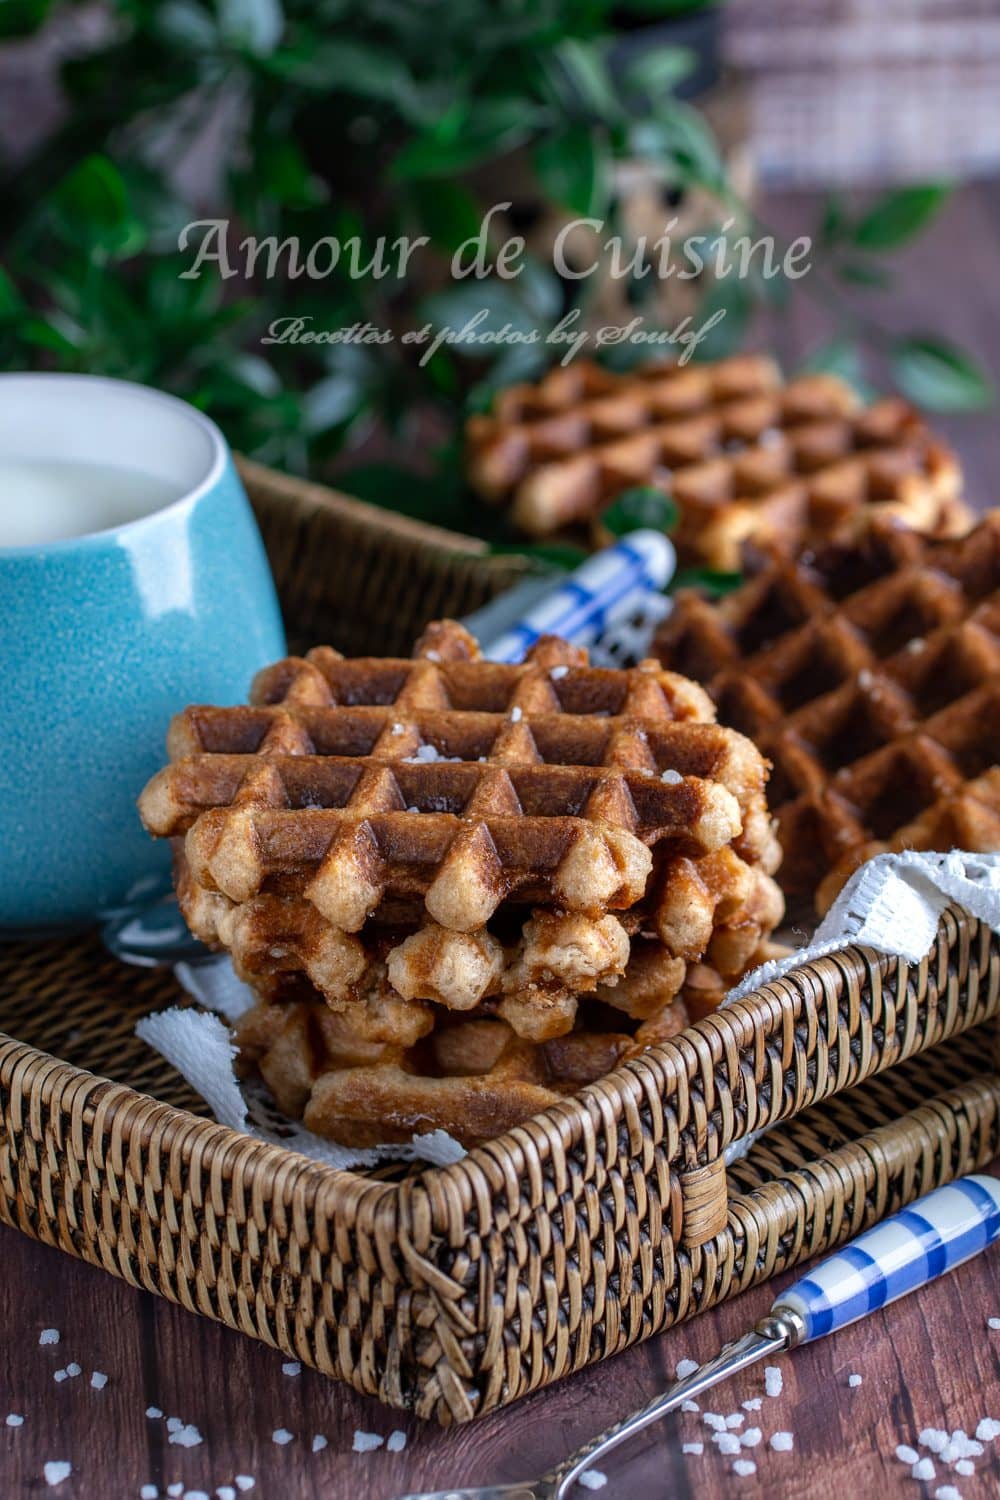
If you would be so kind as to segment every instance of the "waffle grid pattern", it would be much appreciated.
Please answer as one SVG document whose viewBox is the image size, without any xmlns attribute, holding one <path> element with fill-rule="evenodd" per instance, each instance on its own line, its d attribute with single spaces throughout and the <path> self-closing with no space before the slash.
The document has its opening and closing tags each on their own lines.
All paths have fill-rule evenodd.
<svg viewBox="0 0 1000 1500">
<path fill-rule="evenodd" d="M 430 1122 L 466 1136 L 495 1127 L 496 1112 L 530 1099 L 537 1107 L 683 1025 L 686 969 L 704 960 L 717 975 L 741 974 L 783 913 L 780 894 L 770 876 L 779 855 L 764 800 L 765 764 L 749 740 L 712 722 L 714 707 L 705 691 L 650 662 L 629 670 L 593 668 L 578 649 L 544 638 L 519 667 L 487 663 L 461 626 L 431 626 L 411 660 L 345 660 L 326 647 L 261 672 L 246 708 L 190 707 L 174 721 L 168 742 L 172 761 L 145 789 L 140 808 L 150 831 L 175 841 L 178 893 L 190 926 L 204 941 L 231 951 L 238 972 L 261 994 L 270 1042 L 252 1047 L 278 1096 L 309 1110 L 318 1130 L 366 1143 L 372 1131 L 407 1136 Z M 601 1001 L 597 1020 L 577 1012 L 586 995 Z"/>
<path fill-rule="evenodd" d="M 681 594 L 657 638 L 660 659 L 706 683 L 723 721 L 751 736 L 773 763 L 770 796 L 784 852 L 781 882 L 792 898 L 814 893 L 825 911 L 853 869 L 878 851 L 905 849 L 1000 849 L 1000 513 L 993 513 L 964 539 L 934 541 L 891 527 L 876 528 L 860 548 L 833 547 L 797 564 L 774 558 L 736 592 L 714 605 L 693 592 Z"/>
<path fill-rule="evenodd" d="M 473 488 L 488 501 L 509 503 L 514 524 L 527 535 L 546 536 L 583 523 L 601 539 L 600 513 L 623 489 L 648 484 L 668 492 L 681 508 L 676 540 L 682 561 L 723 569 L 738 569 L 744 543 L 780 545 L 790 554 L 819 540 L 853 532 L 871 516 L 892 516 L 936 535 L 965 531 L 971 517 L 959 498 L 961 474 L 953 453 L 932 436 L 916 411 L 898 398 L 885 398 L 865 410 L 847 384 L 827 374 L 803 375 L 784 383 L 775 362 L 764 356 L 744 355 L 705 365 L 650 364 L 622 376 L 585 361 L 551 370 L 534 386 L 515 386 L 500 394 L 491 415 L 472 417 L 467 425 L 467 472 Z"/>
</svg>

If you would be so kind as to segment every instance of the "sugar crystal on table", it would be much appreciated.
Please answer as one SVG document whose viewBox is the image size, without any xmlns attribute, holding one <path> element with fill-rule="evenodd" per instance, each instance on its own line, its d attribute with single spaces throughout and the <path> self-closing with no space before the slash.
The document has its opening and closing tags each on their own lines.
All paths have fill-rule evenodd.
<svg viewBox="0 0 1000 1500">
<path fill-rule="evenodd" d="M 353 1437 L 352 1450 L 357 1453 L 362 1453 L 372 1451 L 380 1447 L 384 1440 L 380 1434 L 356 1430 Z"/>
</svg>

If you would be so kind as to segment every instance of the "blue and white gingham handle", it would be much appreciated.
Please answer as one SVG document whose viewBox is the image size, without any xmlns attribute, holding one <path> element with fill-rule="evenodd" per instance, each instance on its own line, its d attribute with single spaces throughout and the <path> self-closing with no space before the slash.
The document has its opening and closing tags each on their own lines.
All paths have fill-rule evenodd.
<svg viewBox="0 0 1000 1500">
<path fill-rule="evenodd" d="M 827 1259 L 779 1296 L 772 1310 L 777 1313 L 789 1308 L 805 1323 L 804 1343 L 835 1331 L 913 1291 L 975 1256 L 1000 1236 L 1000 1180 L 976 1174 L 939 1188 L 865 1233 Z"/>
<path fill-rule="evenodd" d="M 668 537 L 646 528 L 629 533 L 615 544 L 589 557 L 573 574 L 559 580 L 496 637 L 485 639 L 481 627 L 477 629 L 486 658 L 495 662 L 519 663 L 542 634 L 556 634 L 578 645 L 591 647 L 613 623 L 626 617 L 642 604 L 649 592 L 662 590 L 673 574 L 677 556 Z"/>
</svg>

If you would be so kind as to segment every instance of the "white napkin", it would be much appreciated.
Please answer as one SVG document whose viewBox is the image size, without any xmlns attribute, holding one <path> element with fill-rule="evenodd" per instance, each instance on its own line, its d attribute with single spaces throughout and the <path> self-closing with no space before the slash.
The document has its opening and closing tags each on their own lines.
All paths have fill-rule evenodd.
<svg viewBox="0 0 1000 1500">
<path fill-rule="evenodd" d="M 389 1144 L 361 1150 L 334 1145 L 279 1115 L 262 1086 L 238 1082 L 233 1065 L 235 1053 L 230 1031 L 215 1011 L 231 1023 L 256 1000 L 252 991 L 238 980 L 227 956 L 193 964 L 179 964 L 175 970 L 180 983 L 206 1010 L 174 1008 L 139 1020 L 135 1032 L 169 1061 L 204 1099 L 220 1122 L 339 1168 L 374 1165 L 387 1159 L 420 1160 L 444 1166 L 464 1156 L 463 1147 L 443 1130 L 415 1136 L 409 1145 Z M 976 855 L 954 850 L 948 854 L 901 853 L 877 856 L 853 875 L 806 948 L 759 967 L 726 996 L 727 1004 L 803 963 L 855 943 L 919 962 L 932 946 L 941 912 L 954 901 L 1000 931 L 1000 855 Z M 753 1136 L 728 1148 L 726 1160 L 734 1160 L 750 1149 Z"/>
<path fill-rule="evenodd" d="M 919 963 L 932 947 L 941 914 L 953 901 L 1000 932 L 1000 854 L 974 854 L 954 850 L 947 854 L 907 852 L 878 855 L 854 872 L 807 946 L 781 959 L 769 961 L 750 973 L 727 996 L 723 1004 L 742 997 L 802 964 L 852 944 L 871 947 L 881 952 L 899 954 L 910 963 Z"/>
<path fill-rule="evenodd" d="M 300 1122 L 288 1120 L 278 1112 L 262 1084 L 238 1081 L 233 1063 L 237 1052 L 229 1029 L 216 1012 L 232 1023 L 257 1000 L 252 990 L 238 979 L 227 955 L 192 964 L 178 964 L 174 971 L 183 988 L 208 1010 L 175 1007 L 143 1018 L 136 1025 L 136 1034 L 174 1066 L 207 1103 L 220 1123 L 338 1168 L 373 1166 L 384 1160 L 421 1160 L 445 1166 L 464 1157 L 465 1149 L 442 1129 L 413 1137 L 410 1145 L 390 1144 L 363 1149 L 339 1146 L 308 1131 Z"/>
</svg>

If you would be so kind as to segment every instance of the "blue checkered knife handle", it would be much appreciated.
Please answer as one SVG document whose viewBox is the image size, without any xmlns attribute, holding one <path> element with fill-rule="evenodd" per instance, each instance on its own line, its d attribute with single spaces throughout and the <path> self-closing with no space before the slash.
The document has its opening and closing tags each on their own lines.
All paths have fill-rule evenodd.
<svg viewBox="0 0 1000 1500">
<path fill-rule="evenodd" d="M 1000 1180 L 975 1174 L 938 1189 L 868 1231 L 816 1267 L 780 1295 L 772 1310 L 776 1315 L 788 1309 L 806 1325 L 802 1343 L 831 1333 L 915 1290 L 971 1258 L 1000 1237 Z"/>
</svg>

